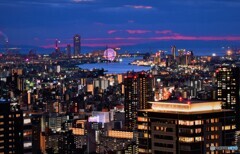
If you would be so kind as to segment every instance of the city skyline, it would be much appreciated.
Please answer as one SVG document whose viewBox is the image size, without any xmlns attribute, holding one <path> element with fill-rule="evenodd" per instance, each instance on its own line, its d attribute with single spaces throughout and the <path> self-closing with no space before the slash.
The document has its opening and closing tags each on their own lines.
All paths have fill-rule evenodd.
<svg viewBox="0 0 240 154">
<path fill-rule="evenodd" d="M 76 34 L 82 35 L 82 47 L 104 47 L 107 45 L 111 47 L 135 47 L 139 46 L 147 48 L 156 46 L 155 44 L 159 43 L 159 48 L 170 42 L 173 44 L 191 44 L 191 48 L 198 47 L 198 43 L 207 45 L 214 43 L 216 47 L 238 45 L 240 40 L 240 31 L 236 28 L 240 26 L 238 13 L 240 13 L 239 9 L 240 3 L 233 0 L 229 1 L 223 0 L 219 1 L 213 0 L 199 1 L 201 0 L 189 1 L 166 0 L 159 2 L 154 0 L 148 1 L 126 1 L 92 0 L 65 0 L 57 1 L 53 0 L 47 1 L 21 1 L 9 2 L 5 0 L 0 2 L 0 16 L 1 20 L 0 29 L 0 45 L 4 45 L 4 40 L 8 39 L 10 44 L 18 46 L 21 45 L 35 46 L 45 48 L 54 48 L 54 39 L 61 40 L 60 47 L 65 47 L 69 44 L 72 44 L 72 37 Z"/>
</svg>

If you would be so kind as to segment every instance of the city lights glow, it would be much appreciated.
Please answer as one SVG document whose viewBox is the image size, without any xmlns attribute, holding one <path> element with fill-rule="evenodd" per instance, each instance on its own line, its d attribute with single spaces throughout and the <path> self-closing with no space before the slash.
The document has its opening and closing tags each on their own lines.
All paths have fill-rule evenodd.
<svg viewBox="0 0 240 154">
<path fill-rule="evenodd" d="M 164 111 L 181 112 L 199 112 L 204 111 L 217 110 L 221 110 L 221 103 L 220 101 L 212 102 L 206 102 L 192 103 L 189 101 L 185 103 L 171 102 L 148 102 L 152 104 L 152 109 L 158 111 Z"/>
</svg>

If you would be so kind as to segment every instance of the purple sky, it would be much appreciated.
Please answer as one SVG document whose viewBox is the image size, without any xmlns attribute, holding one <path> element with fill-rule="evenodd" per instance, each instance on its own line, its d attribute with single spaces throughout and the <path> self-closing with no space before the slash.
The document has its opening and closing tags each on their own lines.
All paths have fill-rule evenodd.
<svg viewBox="0 0 240 154">
<path fill-rule="evenodd" d="M 218 41 L 240 42 L 240 0 L 20 0 L 0 0 L 0 45 L 4 43 L 5 37 L 8 37 L 10 44 L 19 45 L 28 45 L 49 48 L 53 48 L 56 37 L 61 41 L 60 45 L 65 47 L 67 43 L 72 44 L 72 37 L 76 34 L 80 34 L 82 38 L 82 45 L 86 47 L 103 47 L 107 45 L 112 47 L 131 46 L 135 46 L 142 44 L 165 41 L 201 41 L 209 43 Z"/>
</svg>

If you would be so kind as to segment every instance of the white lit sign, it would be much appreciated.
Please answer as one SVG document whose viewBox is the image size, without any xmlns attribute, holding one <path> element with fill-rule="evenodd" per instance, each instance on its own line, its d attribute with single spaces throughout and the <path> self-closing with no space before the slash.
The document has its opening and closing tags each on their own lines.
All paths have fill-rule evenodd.
<svg viewBox="0 0 240 154">
<path fill-rule="evenodd" d="M 92 116 L 88 118 L 88 122 L 99 122 L 99 116 Z"/>
</svg>

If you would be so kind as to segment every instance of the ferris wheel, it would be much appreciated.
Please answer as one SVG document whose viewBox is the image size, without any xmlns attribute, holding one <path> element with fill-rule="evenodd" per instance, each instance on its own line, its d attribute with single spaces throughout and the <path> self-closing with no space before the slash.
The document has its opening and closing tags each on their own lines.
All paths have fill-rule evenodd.
<svg viewBox="0 0 240 154">
<path fill-rule="evenodd" d="M 105 50 L 104 53 L 103 57 L 108 60 L 111 61 L 113 61 L 117 55 L 117 52 L 111 48 L 109 48 Z"/>
</svg>

